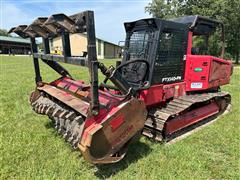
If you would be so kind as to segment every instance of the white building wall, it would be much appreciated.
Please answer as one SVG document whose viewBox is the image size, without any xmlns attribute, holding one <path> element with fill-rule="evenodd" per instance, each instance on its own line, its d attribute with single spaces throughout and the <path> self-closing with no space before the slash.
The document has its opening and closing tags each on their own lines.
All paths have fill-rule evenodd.
<svg viewBox="0 0 240 180">
<path fill-rule="evenodd" d="M 86 52 L 87 50 L 87 39 L 85 34 L 71 34 L 70 37 L 71 48 L 71 52 L 72 56 L 81 56 L 85 50 Z M 96 43 L 97 57 L 99 59 L 104 59 L 105 53 L 109 54 L 110 52 L 108 53 L 109 46 L 113 46 L 110 49 L 114 48 L 114 45 L 109 44 L 107 49 L 105 45 L 104 46 L 104 41 L 99 39 L 96 39 Z M 60 37 L 56 37 L 50 44 L 51 51 L 58 50 L 62 51 L 62 38 Z M 101 52 L 99 53 L 98 51 L 100 50 Z M 109 55 L 105 56 L 108 57 L 108 56 Z"/>
</svg>

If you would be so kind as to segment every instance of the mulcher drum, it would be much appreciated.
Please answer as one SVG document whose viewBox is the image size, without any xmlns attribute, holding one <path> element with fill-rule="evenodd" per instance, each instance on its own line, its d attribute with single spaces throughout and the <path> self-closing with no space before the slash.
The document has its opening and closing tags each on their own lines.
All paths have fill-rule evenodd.
<svg viewBox="0 0 240 180">
<path fill-rule="evenodd" d="M 63 136 L 64 139 L 70 143 L 73 148 L 77 148 L 78 143 L 82 134 L 84 125 L 84 119 L 82 115 L 58 102 L 58 103 L 48 97 L 44 96 L 45 95 L 40 95 L 38 99 L 30 104 L 32 105 L 34 111 L 39 114 L 46 115 L 51 119 L 53 123 L 55 128 L 59 134 Z"/>
</svg>

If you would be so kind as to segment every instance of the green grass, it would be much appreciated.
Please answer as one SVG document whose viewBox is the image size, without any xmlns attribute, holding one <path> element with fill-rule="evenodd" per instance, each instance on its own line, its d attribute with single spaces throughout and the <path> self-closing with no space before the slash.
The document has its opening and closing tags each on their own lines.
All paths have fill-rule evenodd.
<svg viewBox="0 0 240 180">
<path fill-rule="evenodd" d="M 210 125 L 183 140 L 172 145 L 166 146 L 152 142 L 142 136 L 141 141 L 131 146 L 125 159 L 119 163 L 112 165 L 104 165 L 97 168 L 84 160 L 78 151 L 73 151 L 69 145 L 60 137 L 51 126 L 47 117 L 38 115 L 32 111 L 28 101 L 29 94 L 34 88 L 34 74 L 32 62 L 29 57 L 14 57 L 2 56 L 0 59 L 0 114 L 1 146 L 0 179 L 96 179 L 100 178 L 123 179 L 223 179 L 240 179 L 240 129 L 239 125 L 240 121 L 240 100 L 239 96 L 240 80 L 240 67 L 235 68 L 231 83 L 222 89 L 230 92 L 232 96 L 232 112 Z M 75 77 L 88 81 L 87 69 L 80 67 L 69 65 L 65 65 Z M 56 79 L 59 76 L 51 70 L 46 65 L 41 64 L 42 75 L 47 81 Z M 114 61 L 106 60 L 104 62 L 109 65 Z"/>
</svg>

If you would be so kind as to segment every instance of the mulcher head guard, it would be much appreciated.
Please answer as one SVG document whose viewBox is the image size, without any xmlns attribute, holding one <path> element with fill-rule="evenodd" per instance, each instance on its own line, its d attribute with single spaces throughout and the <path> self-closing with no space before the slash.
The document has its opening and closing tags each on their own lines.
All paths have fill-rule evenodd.
<svg viewBox="0 0 240 180">
<path fill-rule="evenodd" d="M 145 104 L 140 100 L 134 97 L 134 93 L 124 80 L 118 77 L 116 73 L 112 74 L 115 71 L 111 71 L 102 64 L 97 61 L 96 52 L 96 43 L 94 23 L 94 15 L 92 11 L 87 11 L 70 16 L 59 14 L 55 14 L 49 17 L 38 17 L 30 26 L 22 25 L 11 29 L 9 33 L 13 32 L 24 38 L 30 38 L 32 47 L 33 59 L 35 73 L 36 89 L 30 96 L 30 103 L 34 111 L 39 114 L 46 115 L 51 119 L 56 129 L 73 147 L 81 150 L 83 157 L 91 163 L 97 164 L 117 162 L 125 156 L 128 145 L 142 129 L 147 115 Z M 70 42 L 69 33 L 86 33 L 88 45 L 88 57 L 81 57 L 71 56 Z M 90 85 L 85 84 L 82 80 L 75 80 L 65 68 L 57 62 L 74 64 L 88 67 L 90 76 Z M 62 77 L 52 82 L 43 82 L 40 72 L 39 59 L 40 59 L 58 73 Z M 114 92 L 110 92 L 100 88 L 98 82 L 98 68 L 121 90 Z M 50 54 L 49 40 L 57 36 L 62 36 L 63 52 L 63 56 L 55 55 Z M 35 37 L 42 37 L 44 48 L 44 53 L 38 53 Z"/>
</svg>

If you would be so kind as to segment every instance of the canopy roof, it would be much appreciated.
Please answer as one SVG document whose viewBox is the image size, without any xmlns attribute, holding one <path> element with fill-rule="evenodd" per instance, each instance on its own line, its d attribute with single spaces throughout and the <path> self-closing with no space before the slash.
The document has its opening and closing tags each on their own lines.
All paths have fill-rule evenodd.
<svg viewBox="0 0 240 180">
<path fill-rule="evenodd" d="M 19 43 L 23 43 L 30 44 L 30 39 L 25 39 L 18 37 L 14 37 L 4 36 L 0 36 L 0 41 L 14 42 Z"/>
<path fill-rule="evenodd" d="M 210 19 L 208 18 L 197 15 L 192 15 L 194 16 L 186 16 L 178 18 L 172 19 L 170 20 L 172 21 L 180 23 L 187 24 L 189 27 L 192 32 L 193 30 L 194 35 L 209 35 L 213 33 L 216 29 L 216 28 L 220 26 L 223 30 L 223 23 L 219 21 Z"/>
</svg>

